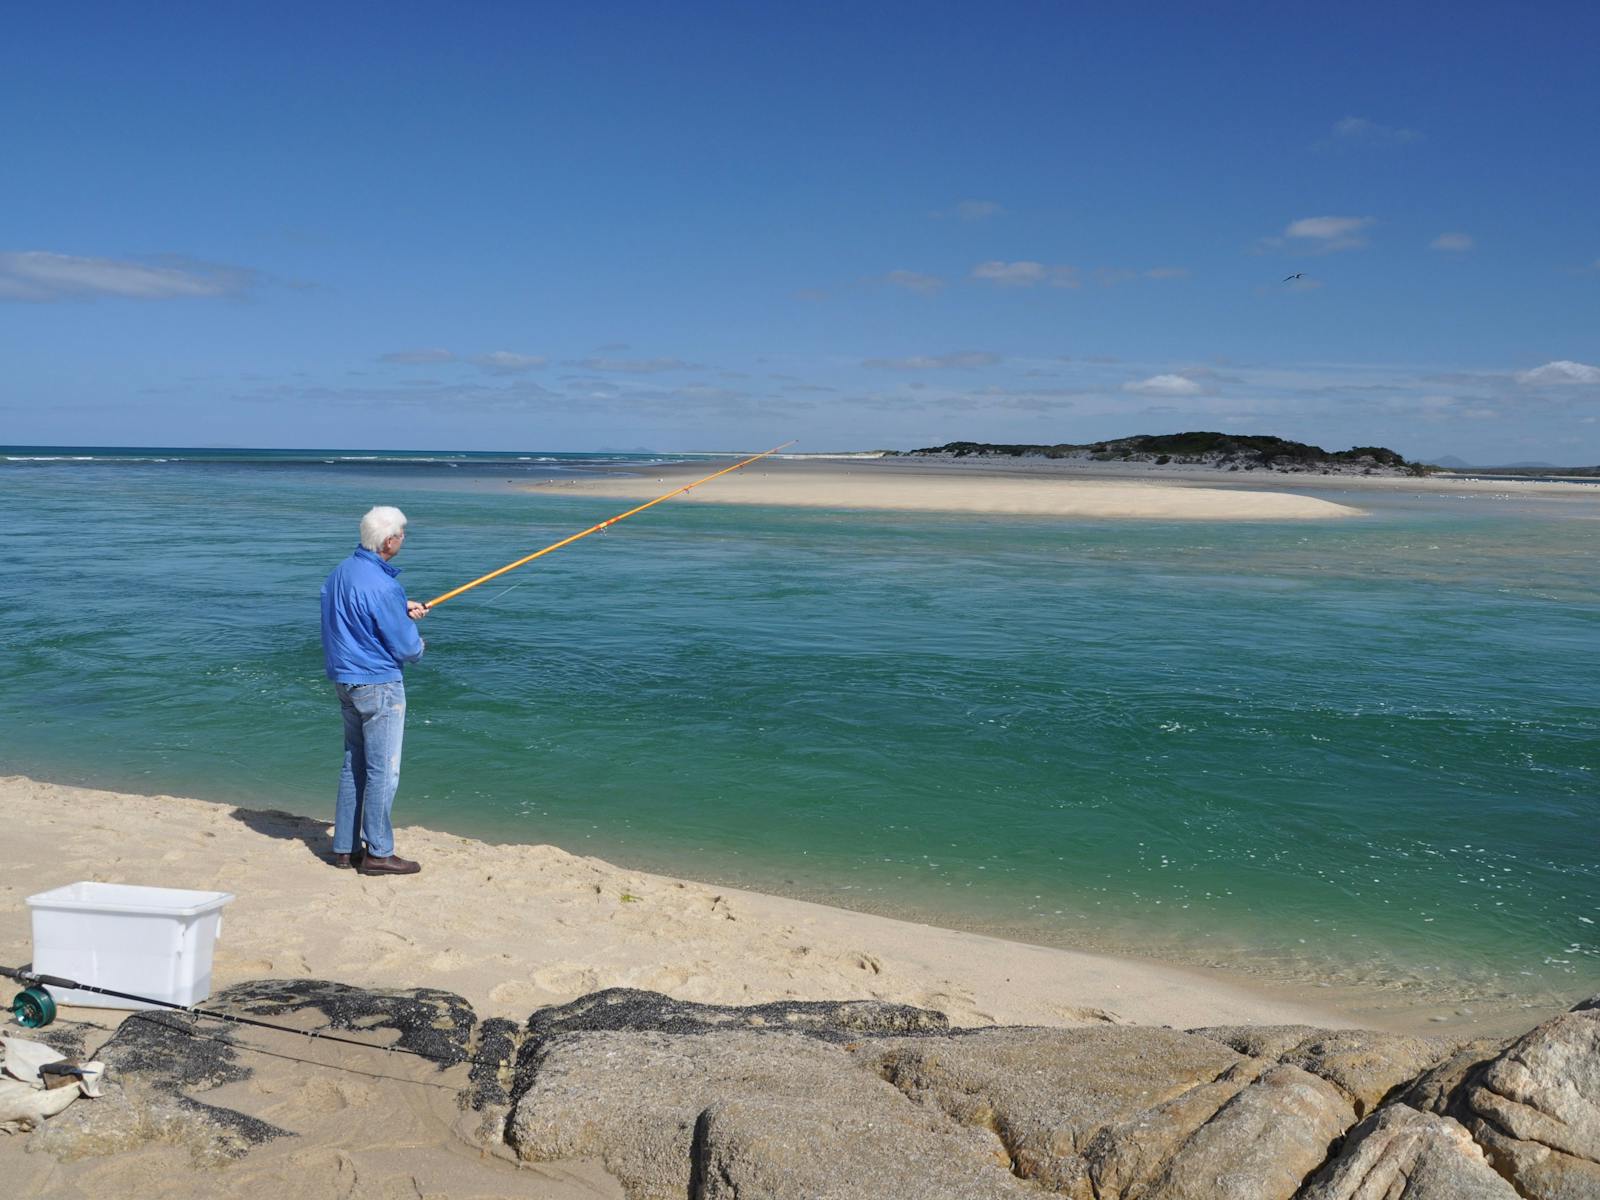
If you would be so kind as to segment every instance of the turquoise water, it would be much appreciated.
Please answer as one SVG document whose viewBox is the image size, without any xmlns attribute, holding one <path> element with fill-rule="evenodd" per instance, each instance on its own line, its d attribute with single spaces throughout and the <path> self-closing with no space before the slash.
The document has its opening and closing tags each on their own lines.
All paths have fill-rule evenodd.
<svg viewBox="0 0 1600 1200">
<path fill-rule="evenodd" d="M 1103 522 L 668 504 L 439 608 L 424 624 L 430 654 L 408 677 L 410 716 L 397 818 L 497 841 L 546 841 L 636 866 L 1041 941 L 1463 998 L 1536 1001 L 1593 991 L 1600 982 L 1595 575 L 1600 496 L 1522 503 L 1475 497 L 1341 493 L 1317 493 L 1370 508 L 1364 519 L 1315 524 Z M 63 781 L 328 814 L 339 748 L 338 712 L 320 672 L 315 595 L 370 502 L 398 503 L 412 519 L 401 579 L 424 600 L 625 506 L 510 486 L 618 461 L 648 473 L 646 456 L 466 456 L 154 452 L 68 461 L 0 450 L 0 656 L 0 770 Z"/>
</svg>

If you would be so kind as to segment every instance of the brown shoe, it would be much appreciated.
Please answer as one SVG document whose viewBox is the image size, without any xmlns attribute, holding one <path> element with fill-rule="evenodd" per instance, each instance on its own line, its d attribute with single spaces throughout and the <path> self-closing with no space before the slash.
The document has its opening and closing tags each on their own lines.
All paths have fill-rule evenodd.
<svg viewBox="0 0 1600 1200">
<path fill-rule="evenodd" d="M 349 869 L 353 867 L 359 867 L 365 856 L 363 850 L 358 849 L 348 853 L 334 854 L 330 860 L 335 867 L 341 869 Z"/>
<path fill-rule="evenodd" d="M 421 869 L 419 863 L 392 855 L 385 857 L 365 856 L 357 867 L 358 872 L 364 875 L 404 875 L 418 873 Z"/>
</svg>

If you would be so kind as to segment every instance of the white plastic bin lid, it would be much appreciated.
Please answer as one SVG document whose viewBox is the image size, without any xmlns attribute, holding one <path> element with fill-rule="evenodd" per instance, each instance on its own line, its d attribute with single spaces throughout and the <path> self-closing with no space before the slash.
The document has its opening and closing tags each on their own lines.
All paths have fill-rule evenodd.
<svg viewBox="0 0 1600 1200">
<path fill-rule="evenodd" d="M 25 900 L 29 907 L 58 910 L 139 913 L 178 916 L 194 916 L 218 909 L 236 899 L 233 893 L 91 882 L 78 882 L 29 897 Z"/>
</svg>

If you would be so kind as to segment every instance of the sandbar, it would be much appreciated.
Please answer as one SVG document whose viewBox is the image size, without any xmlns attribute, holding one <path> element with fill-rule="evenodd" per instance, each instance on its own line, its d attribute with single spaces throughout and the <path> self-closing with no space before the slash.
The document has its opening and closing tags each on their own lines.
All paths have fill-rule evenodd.
<svg viewBox="0 0 1600 1200">
<path fill-rule="evenodd" d="M 1224 487 L 1203 476 L 1084 475 L 1042 460 L 1037 466 L 897 459 L 766 459 L 686 492 L 673 501 L 834 509 L 894 510 L 997 515 L 1177 521 L 1298 521 L 1337 519 L 1361 515 L 1361 508 L 1307 495 L 1248 487 Z M 703 460 L 654 466 L 640 472 L 606 471 L 585 479 L 548 481 L 528 486 L 530 491 L 647 500 L 714 471 L 719 463 Z"/>
</svg>

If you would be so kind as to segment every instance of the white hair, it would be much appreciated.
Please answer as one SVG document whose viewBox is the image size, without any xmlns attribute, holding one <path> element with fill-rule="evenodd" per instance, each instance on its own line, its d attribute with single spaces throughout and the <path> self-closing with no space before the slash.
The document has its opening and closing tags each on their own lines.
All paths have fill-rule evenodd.
<svg viewBox="0 0 1600 1200">
<path fill-rule="evenodd" d="M 360 523 L 360 545 L 375 553 L 380 553 L 389 538 L 405 533 L 407 519 L 400 509 L 389 506 L 375 506 L 366 513 Z"/>
</svg>

